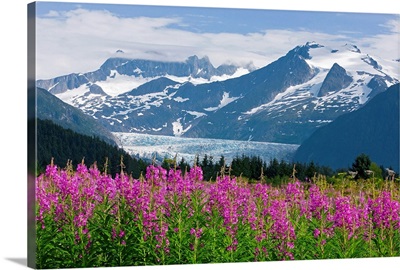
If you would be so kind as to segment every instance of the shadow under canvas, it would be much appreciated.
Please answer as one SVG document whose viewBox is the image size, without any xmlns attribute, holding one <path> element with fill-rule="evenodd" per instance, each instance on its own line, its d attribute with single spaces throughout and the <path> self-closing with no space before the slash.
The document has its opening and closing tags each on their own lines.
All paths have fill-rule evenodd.
<svg viewBox="0 0 400 270">
<path fill-rule="evenodd" d="M 6 258 L 6 260 L 10 261 L 23 266 L 27 266 L 27 258 Z"/>
</svg>

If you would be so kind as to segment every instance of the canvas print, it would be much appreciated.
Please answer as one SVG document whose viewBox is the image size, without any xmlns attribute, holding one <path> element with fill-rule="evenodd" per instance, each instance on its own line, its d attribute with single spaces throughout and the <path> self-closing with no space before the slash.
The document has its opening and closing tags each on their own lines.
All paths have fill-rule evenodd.
<svg viewBox="0 0 400 270">
<path fill-rule="evenodd" d="M 41 269 L 196 264 L 387 257 L 400 257 L 399 106 L 399 40 L 400 14 L 386 14 L 163 6 L 50 2 L 34 2 L 28 5 L 28 49 L 29 213 L 28 260 L 31 267 Z"/>
</svg>

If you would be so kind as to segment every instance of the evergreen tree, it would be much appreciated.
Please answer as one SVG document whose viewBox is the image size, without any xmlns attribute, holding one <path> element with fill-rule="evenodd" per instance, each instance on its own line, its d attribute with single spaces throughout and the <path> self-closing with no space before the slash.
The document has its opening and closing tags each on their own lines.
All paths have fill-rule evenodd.
<svg viewBox="0 0 400 270">
<path fill-rule="evenodd" d="M 201 163 L 201 167 L 203 171 L 203 179 L 207 181 L 209 181 L 215 179 L 216 174 L 214 171 L 213 161 L 213 157 L 206 154 L 205 155 Z"/>
<path fill-rule="evenodd" d="M 188 164 L 182 156 L 180 163 L 179 161 L 178 165 L 178 169 L 180 169 L 182 173 L 182 175 L 183 175 L 190 170 L 190 167 L 189 162 Z"/>
<path fill-rule="evenodd" d="M 370 176 L 365 172 L 370 169 L 371 163 L 369 156 L 363 153 L 356 157 L 356 158 L 352 165 L 352 171 L 353 171 L 357 172 L 356 179 L 366 179 Z"/>
</svg>

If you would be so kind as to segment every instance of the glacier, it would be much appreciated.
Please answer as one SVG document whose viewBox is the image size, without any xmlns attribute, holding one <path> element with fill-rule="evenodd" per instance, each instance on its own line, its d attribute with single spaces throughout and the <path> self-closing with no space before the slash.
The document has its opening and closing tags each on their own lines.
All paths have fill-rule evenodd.
<svg viewBox="0 0 400 270">
<path fill-rule="evenodd" d="M 244 155 L 249 156 L 257 156 L 267 163 L 274 158 L 278 160 L 290 161 L 299 145 L 295 144 L 287 144 L 266 142 L 231 140 L 200 138 L 188 138 L 159 135 L 152 135 L 140 133 L 112 132 L 117 139 L 119 146 L 130 154 L 137 157 L 145 159 L 156 159 L 159 163 L 165 158 L 172 158 L 176 157 L 179 162 L 182 159 L 192 165 L 197 155 L 201 161 L 204 156 L 213 157 L 214 162 L 218 161 L 223 155 L 228 166 L 235 157 Z"/>
</svg>

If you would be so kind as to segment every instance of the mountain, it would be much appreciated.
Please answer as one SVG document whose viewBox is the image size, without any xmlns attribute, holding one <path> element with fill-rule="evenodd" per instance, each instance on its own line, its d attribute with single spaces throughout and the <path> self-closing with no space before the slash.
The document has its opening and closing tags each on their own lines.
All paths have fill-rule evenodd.
<svg viewBox="0 0 400 270">
<path fill-rule="evenodd" d="M 37 118 L 44 120 L 50 120 L 66 129 L 70 129 L 78 133 L 99 138 L 110 144 L 115 145 L 117 144 L 116 139 L 112 133 L 103 126 L 99 124 L 96 120 L 80 111 L 80 110 L 60 100 L 45 89 L 37 88 L 36 93 L 36 105 L 37 110 L 36 112 Z"/>
<path fill-rule="evenodd" d="M 191 76 L 203 73 L 200 71 L 214 72 L 207 59 L 190 58 L 183 64 L 146 61 L 139 68 L 137 61 L 131 62 L 117 58 L 108 61 L 98 70 L 109 70 L 104 75 L 107 81 L 97 82 L 101 89 L 90 84 L 78 87 L 79 76 L 62 84 L 73 85 L 75 89 L 56 94 L 57 84 L 46 89 L 62 100 L 80 109 L 100 122 L 104 127 L 114 132 L 135 132 L 158 135 L 261 141 L 295 144 L 300 144 L 318 128 L 331 122 L 339 116 L 363 107 L 372 98 L 398 82 L 398 62 L 379 59 L 362 52 L 356 45 L 346 44 L 337 48 L 332 48 L 313 42 L 308 42 L 303 45 L 296 46 L 285 55 L 266 66 L 234 78 L 200 84 L 193 80 L 181 80 L 181 76 L 160 75 L 165 73 L 158 73 L 158 67 L 163 70 L 183 70 L 177 67 L 191 67 Z M 147 81 L 139 86 L 129 90 L 113 90 L 118 95 L 103 95 L 100 90 L 108 92 L 113 88 L 119 88 L 121 84 L 113 84 L 110 78 L 124 76 L 135 71 L 145 75 Z"/>
<path fill-rule="evenodd" d="M 335 169 L 342 168 L 349 168 L 356 157 L 362 153 L 367 154 L 373 162 L 386 167 L 391 167 L 397 172 L 399 172 L 399 160 L 400 150 L 399 143 L 400 139 L 399 134 L 399 115 L 400 111 L 399 106 L 400 94 L 399 96 L 400 89 L 399 84 L 395 84 L 373 98 L 363 107 L 356 111 L 341 116 L 329 124 L 316 130 L 308 139 L 303 142 L 296 152 L 294 157 L 294 161 L 307 162 L 313 161 L 321 165 L 325 165 Z"/>
<path fill-rule="evenodd" d="M 170 77 L 176 80 L 183 81 L 189 81 L 201 83 L 226 79 L 226 77 L 238 76 L 255 68 L 247 64 L 246 69 L 233 65 L 222 65 L 216 68 L 211 63 L 208 57 L 199 58 L 195 55 L 190 57 L 184 62 L 167 62 L 148 60 L 123 58 L 119 55 L 123 52 L 118 52 L 118 56 L 107 59 L 98 70 L 92 72 L 82 73 L 75 73 L 54 78 L 37 80 L 37 86 L 43 88 L 56 95 L 68 92 L 67 96 L 73 94 L 74 96 L 86 93 L 99 94 L 103 96 L 114 96 L 131 90 L 139 86 L 156 78 L 163 77 Z"/>
<path fill-rule="evenodd" d="M 187 136 L 192 136 L 191 131 L 201 135 L 205 130 L 211 134 L 218 134 L 239 139 L 247 139 L 288 143 L 300 143 L 309 136 L 319 127 L 332 121 L 341 114 L 356 110 L 363 106 L 372 96 L 383 91 L 389 86 L 398 81 L 395 67 L 399 65 L 393 64 L 387 69 L 374 65 L 371 57 L 356 50 L 347 45 L 334 50 L 315 43 L 308 43 L 304 45 L 296 47 L 285 55 L 269 65 L 246 76 L 255 75 L 265 80 L 265 84 L 249 86 L 246 96 L 240 100 L 240 104 L 231 104 L 218 111 L 209 118 L 205 119 L 194 128 L 187 132 Z M 234 116 L 236 121 L 228 121 Z"/>
</svg>

